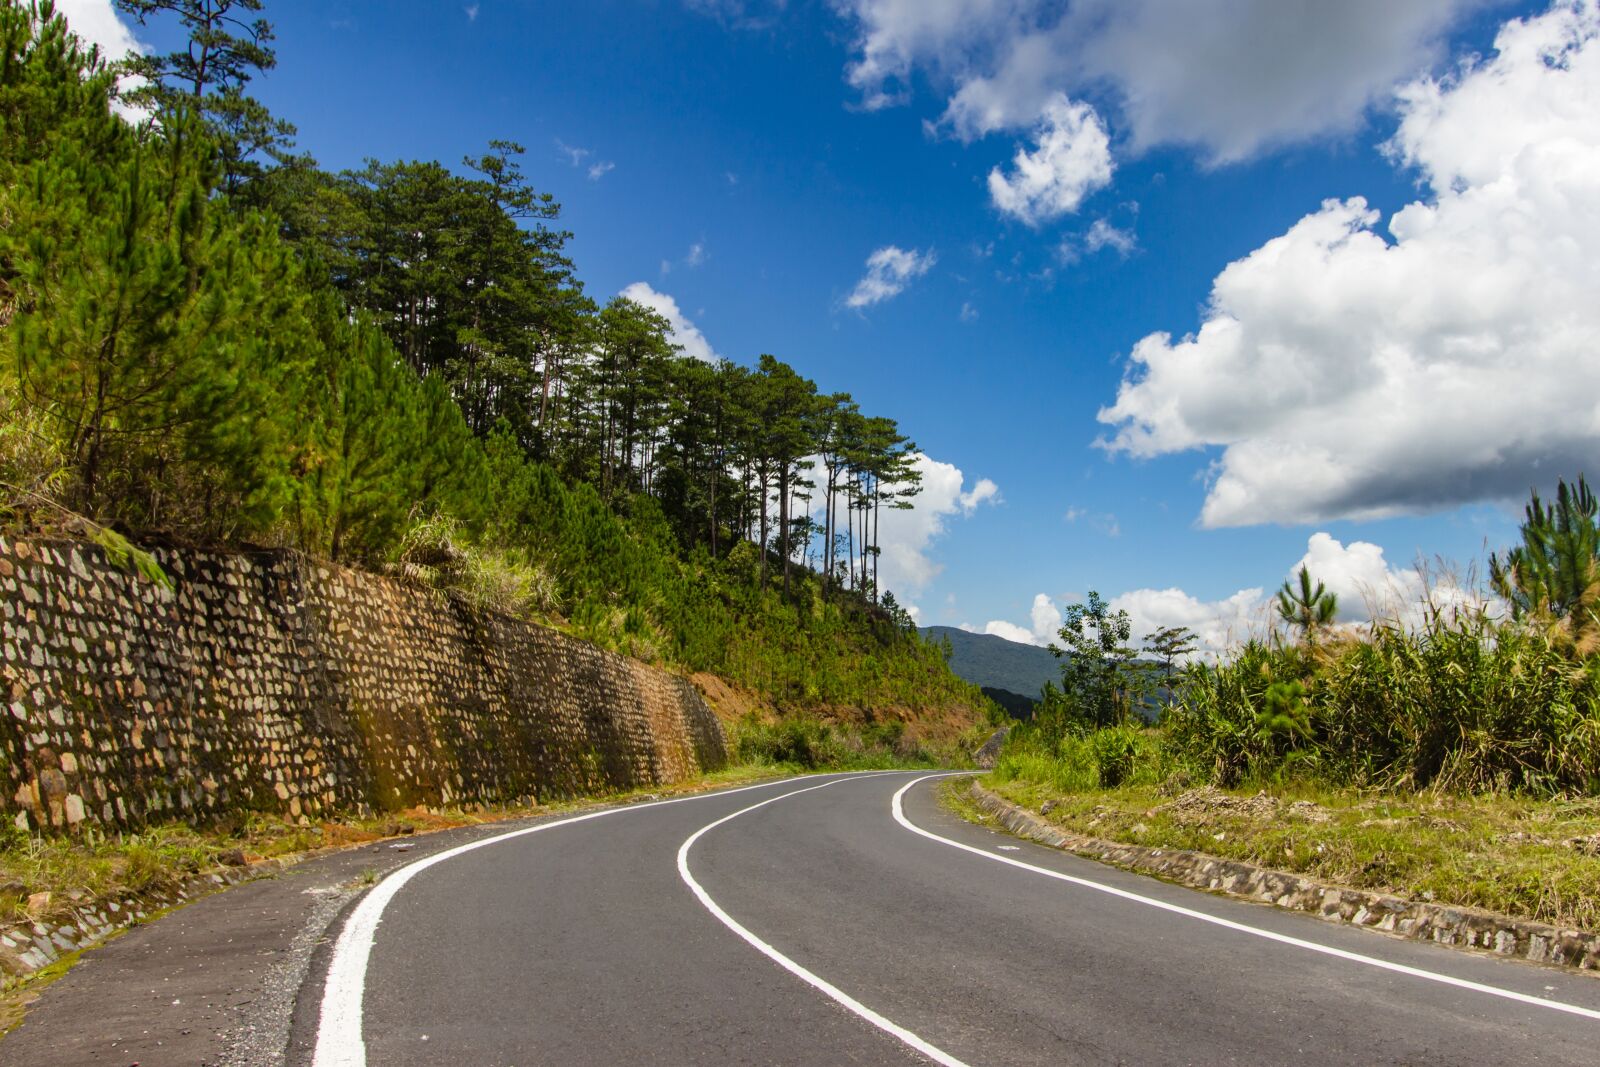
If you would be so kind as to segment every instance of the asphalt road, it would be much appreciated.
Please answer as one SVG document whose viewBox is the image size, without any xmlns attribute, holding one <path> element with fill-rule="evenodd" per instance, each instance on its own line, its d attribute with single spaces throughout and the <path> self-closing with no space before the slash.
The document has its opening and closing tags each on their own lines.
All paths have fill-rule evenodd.
<svg viewBox="0 0 1600 1067">
<path fill-rule="evenodd" d="M 289 1062 L 324 1067 L 468 1064 L 490 1067 L 643 1064 L 1484 1064 L 1600 1064 L 1600 979 L 1403 940 L 1154 882 L 969 825 L 936 806 L 937 782 L 913 773 L 799 779 L 535 826 L 434 854 L 388 877 L 349 909 L 312 965 L 294 1016 Z"/>
</svg>

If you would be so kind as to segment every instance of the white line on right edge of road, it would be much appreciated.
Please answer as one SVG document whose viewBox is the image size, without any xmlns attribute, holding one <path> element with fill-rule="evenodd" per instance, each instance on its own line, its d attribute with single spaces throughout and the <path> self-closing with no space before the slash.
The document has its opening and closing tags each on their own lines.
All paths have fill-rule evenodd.
<svg viewBox="0 0 1600 1067">
<path fill-rule="evenodd" d="M 611 815 L 707 799 L 785 784 L 793 778 L 738 788 L 617 807 L 549 821 L 456 846 L 401 867 L 383 879 L 362 898 L 346 920 L 335 943 L 325 979 L 312 1067 L 366 1067 L 366 1054 L 363 1033 L 364 986 L 369 957 L 382 916 L 390 901 L 411 878 L 432 866 L 477 849 L 527 835 Z"/>
<path fill-rule="evenodd" d="M 697 840 L 707 832 L 744 814 L 783 799 L 857 778 L 841 778 L 770 798 L 723 817 L 702 827 L 682 843 L 677 856 L 678 869 L 681 877 L 704 907 L 735 934 L 782 967 L 849 1011 L 943 1067 L 968 1067 L 963 1062 L 869 1008 L 783 954 L 736 921 L 714 901 L 690 872 L 687 859 L 690 850 Z"/>
<path fill-rule="evenodd" d="M 911 823 L 904 813 L 903 797 L 913 787 L 936 776 L 930 775 L 910 781 L 892 797 L 892 815 L 901 826 L 921 836 L 993 861 L 1239 932 L 1365 965 L 1451 986 L 1600 1021 L 1600 1011 L 1505 989 L 1376 958 L 1251 926 L 1152 898 L 1083 878 L 1066 874 L 986 851 L 933 833 Z"/>
</svg>

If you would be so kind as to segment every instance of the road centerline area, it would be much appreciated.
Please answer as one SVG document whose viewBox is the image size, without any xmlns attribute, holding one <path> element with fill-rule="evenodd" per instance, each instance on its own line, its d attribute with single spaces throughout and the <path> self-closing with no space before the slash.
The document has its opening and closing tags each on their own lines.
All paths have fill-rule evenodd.
<svg viewBox="0 0 1600 1067">
<path fill-rule="evenodd" d="M 778 787 L 808 776 L 801 776 L 731 789 L 616 807 L 539 823 L 457 846 L 421 859 L 392 873 L 370 889 L 347 917 L 335 943 L 324 981 L 315 1048 L 312 1061 L 313 1067 L 366 1067 L 367 1061 L 363 1027 L 365 989 L 368 966 L 377 930 L 391 901 L 410 880 L 430 868 L 475 850 L 537 833 L 618 814 L 725 797 L 753 790 Z"/>
<path fill-rule="evenodd" d="M 706 833 L 743 815 L 785 799 L 859 778 L 841 778 L 767 799 L 720 818 L 698 829 L 683 842 L 677 853 L 677 865 L 680 876 L 702 905 L 726 927 L 781 967 L 860 1018 L 943 1067 L 968 1067 L 965 1063 L 920 1036 L 880 1014 L 784 954 L 734 919 L 712 898 L 694 877 L 688 865 L 688 856 L 695 843 Z M 934 775 L 915 780 L 925 781 Z"/>
<path fill-rule="evenodd" d="M 1449 986 L 1599 1021 L 1600 1011 L 1553 999 L 1549 999 L 1386 960 L 1253 926 L 1147 896 L 1085 878 L 1055 871 L 947 838 L 916 825 L 905 815 L 904 798 L 914 786 L 945 775 L 928 775 L 912 780 L 895 792 L 891 800 L 891 815 L 901 827 L 923 837 L 982 858 L 1139 904 L 1241 933 L 1347 961 Z"/>
</svg>

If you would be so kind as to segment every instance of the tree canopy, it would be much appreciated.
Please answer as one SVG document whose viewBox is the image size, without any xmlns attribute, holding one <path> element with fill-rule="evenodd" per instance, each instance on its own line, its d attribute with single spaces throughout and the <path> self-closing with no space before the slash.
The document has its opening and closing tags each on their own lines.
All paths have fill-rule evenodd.
<svg viewBox="0 0 1600 1067">
<path fill-rule="evenodd" d="M 435 161 L 376 161 L 336 174 L 288 152 L 288 130 L 243 96 L 252 77 L 275 63 L 261 0 L 118 0 L 138 20 L 167 20 L 188 33 L 186 48 L 115 64 L 80 43 L 48 1 L 0 0 L 0 511 L 10 523 L 80 523 L 121 536 L 188 543 L 289 546 L 326 558 L 408 573 L 450 553 L 418 542 L 456 539 L 501 562 L 503 579 L 545 588 L 544 611 L 590 637 L 694 667 L 716 668 L 812 699 L 911 684 L 938 656 L 918 643 L 899 605 L 880 604 L 877 566 L 881 509 L 905 507 L 918 490 L 915 447 L 888 417 L 863 415 L 845 393 L 825 393 L 783 359 L 707 363 L 683 354 L 661 314 L 621 296 L 600 303 L 587 295 L 567 253 L 560 206 L 522 172 L 522 146 L 497 139 L 453 169 Z M 841 667 L 837 636 L 874 634 L 894 671 L 868 653 Z M 146 80 L 127 96 L 147 111 L 134 121 L 117 111 L 119 78 L 133 72 Z M 240 124 L 246 113 L 270 125 L 265 141 Z M 760 621 L 748 643 L 729 617 Z"/>
</svg>

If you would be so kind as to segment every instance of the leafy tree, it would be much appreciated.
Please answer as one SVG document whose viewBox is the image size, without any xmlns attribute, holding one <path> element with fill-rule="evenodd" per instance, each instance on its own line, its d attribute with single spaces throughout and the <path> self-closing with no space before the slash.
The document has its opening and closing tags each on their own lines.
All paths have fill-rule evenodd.
<svg viewBox="0 0 1600 1067">
<path fill-rule="evenodd" d="M 1272 681 L 1266 688 L 1255 721 L 1257 739 L 1271 758 L 1278 758 L 1312 737 L 1308 708 L 1306 703 L 1307 691 L 1299 680 Z"/>
<path fill-rule="evenodd" d="M 1277 607 L 1280 618 L 1288 624 L 1299 628 L 1307 641 L 1314 641 L 1319 630 L 1333 621 L 1337 611 L 1337 595 L 1327 590 L 1320 581 L 1314 583 L 1307 566 L 1302 566 L 1297 575 L 1297 582 L 1285 581 L 1277 594 Z"/>
<path fill-rule="evenodd" d="M 847 393 L 838 392 L 819 399 L 819 409 L 815 424 L 817 449 L 824 469 L 824 521 L 821 533 L 824 539 L 822 558 L 825 585 L 830 587 L 836 580 L 835 557 L 838 546 L 837 529 L 838 512 L 837 499 L 848 464 L 848 458 L 857 448 L 856 441 L 860 437 L 862 418 L 859 408 Z"/>
<path fill-rule="evenodd" d="M 1132 622 L 1126 610 L 1113 612 L 1097 592 L 1090 590 L 1086 602 L 1069 605 L 1064 612 L 1064 623 L 1057 633 L 1065 648 L 1052 643 L 1049 650 L 1061 659 L 1062 684 L 1060 692 L 1068 713 L 1089 728 L 1097 729 L 1122 724 L 1129 718 L 1134 700 L 1145 692 L 1146 677 L 1135 662 L 1136 652 L 1130 645 Z"/>
</svg>

